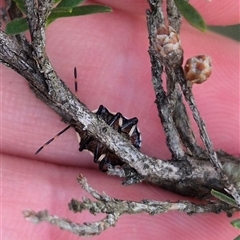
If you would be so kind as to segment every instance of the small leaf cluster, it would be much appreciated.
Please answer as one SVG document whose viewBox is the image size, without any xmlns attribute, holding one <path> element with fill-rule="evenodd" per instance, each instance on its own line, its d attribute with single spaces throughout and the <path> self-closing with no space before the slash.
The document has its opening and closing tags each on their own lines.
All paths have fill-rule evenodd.
<svg viewBox="0 0 240 240">
<path fill-rule="evenodd" d="M 110 12 L 112 11 L 110 7 L 101 5 L 87 5 L 79 6 L 79 4 L 81 4 L 86 0 L 55 0 L 55 6 L 48 17 L 47 21 L 47 25 L 48 25 L 54 21 L 59 18 L 80 16 L 97 13 Z M 26 17 L 22 17 L 24 18 L 17 18 L 9 22 L 6 27 L 6 33 L 9 34 L 18 34 L 22 32 L 24 32 L 28 30 L 28 26 L 27 22 Z M 21 12 L 25 15 L 24 0 L 14 0 L 14 1 Z"/>
<path fill-rule="evenodd" d="M 238 206 L 235 200 L 224 194 L 215 190 L 211 190 L 211 194 L 218 199 L 229 204 L 230 205 L 237 207 L 238 207 Z M 235 228 L 240 229 L 240 219 L 236 219 L 232 221 L 231 222 L 231 223 Z M 233 240 L 240 240 L 240 235 L 238 236 Z"/>
<path fill-rule="evenodd" d="M 203 18 L 196 9 L 192 6 L 185 0 L 174 0 L 175 4 L 183 16 L 189 23 L 191 25 L 201 31 L 205 32 L 207 28 L 205 22 Z"/>
</svg>

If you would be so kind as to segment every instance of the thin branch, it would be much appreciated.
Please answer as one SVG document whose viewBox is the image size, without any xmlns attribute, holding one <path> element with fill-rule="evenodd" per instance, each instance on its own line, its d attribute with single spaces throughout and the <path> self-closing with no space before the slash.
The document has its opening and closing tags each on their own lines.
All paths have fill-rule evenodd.
<svg viewBox="0 0 240 240">
<path fill-rule="evenodd" d="M 35 92 L 36 96 L 42 100 L 50 107 L 61 116 L 64 121 L 72 126 L 80 135 L 83 131 L 87 131 L 89 135 L 93 136 L 118 156 L 124 162 L 136 170 L 137 174 L 132 176 L 139 176 L 135 182 L 144 180 L 158 185 L 169 190 L 183 195 L 187 195 L 201 198 L 209 193 L 213 189 L 223 192 L 223 186 L 219 177 L 215 172 L 214 168 L 206 161 L 203 163 L 196 158 L 192 158 L 185 154 L 178 133 L 177 129 L 174 124 L 174 120 L 171 116 L 171 110 L 166 106 L 172 102 L 167 97 L 159 81 L 162 71 L 162 66 L 158 59 L 153 56 L 152 62 L 155 64 L 152 70 L 154 74 L 153 83 L 157 92 L 156 96 L 161 98 L 158 104 L 158 108 L 162 111 L 163 125 L 167 135 L 167 139 L 170 139 L 173 156 L 173 160 L 169 161 L 148 157 L 140 152 L 134 147 L 122 136 L 110 127 L 102 120 L 98 118 L 82 103 L 72 94 L 65 84 L 57 75 L 53 69 L 45 52 L 45 43 L 42 43 L 40 50 L 35 51 L 30 43 L 24 39 L 19 42 L 13 37 L 7 35 L 2 31 L 0 31 L 0 61 L 13 69 L 23 76 L 29 83 L 31 89 Z M 36 21 L 31 17 L 36 10 L 32 9 L 36 5 L 29 3 L 27 10 L 30 16 L 28 17 L 29 21 Z M 162 19 L 162 15 L 160 11 L 154 13 L 149 20 L 154 21 L 154 15 L 158 19 Z M 40 39 L 45 40 L 41 32 L 38 34 L 32 34 L 32 42 L 38 42 L 34 38 L 41 34 Z M 125 182 L 128 184 L 131 183 L 131 178 L 127 178 Z M 125 177 L 129 176 L 128 172 L 124 171 Z M 35 26 L 33 22 L 28 24 Z M 184 179 L 184 184 L 182 184 L 182 179 Z M 48 14 L 47 9 L 44 13 Z M 151 23 L 148 27 L 152 28 Z"/>
<path fill-rule="evenodd" d="M 180 70 L 179 73 L 179 81 L 181 85 L 185 98 L 188 103 L 193 114 L 193 116 L 198 126 L 200 134 L 200 136 L 207 150 L 209 157 L 209 158 L 222 180 L 225 187 L 225 189 L 235 200 L 240 207 L 240 189 L 237 190 L 233 183 L 230 181 L 228 175 L 223 171 L 223 167 L 217 156 L 217 154 L 214 150 L 213 144 L 212 143 L 208 135 L 205 124 L 197 108 L 194 97 L 192 93 L 192 89 L 191 86 L 188 86 L 187 82 L 184 78 L 184 76 L 182 70 Z"/>
<path fill-rule="evenodd" d="M 174 2 L 174 0 L 167 0 L 167 13 L 169 27 L 170 25 L 179 35 L 181 25 L 181 21 L 182 17 L 180 12 Z"/>
<path fill-rule="evenodd" d="M 77 179 L 82 188 L 92 195 L 91 196 L 97 200 L 95 202 L 90 199 L 84 197 L 82 202 L 72 199 L 69 205 L 69 209 L 75 212 L 81 212 L 84 210 L 88 210 L 92 214 L 105 213 L 107 216 L 100 221 L 89 223 L 79 224 L 71 222 L 70 220 L 50 215 L 46 210 L 44 211 L 35 212 L 31 210 L 27 210 L 23 211 L 24 217 L 34 223 L 39 223 L 45 221 L 57 226 L 62 229 L 70 231 L 80 236 L 90 236 L 98 234 L 110 227 L 114 226 L 121 215 L 126 214 L 132 214 L 147 213 L 151 215 L 159 214 L 171 211 L 177 211 L 184 212 L 190 215 L 200 213 L 204 213 L 208 212 L 215 213 L 226 212 L 230 217 L 237 208 L 232 207 L 227 204 L 220 202 L 214 202 L 203 204 L 196 204 L 188 201 L 170 202 L 162 202 L 151 200 L 143 200 L 139 202 L 124 200 L 113 198 L 105 194 L 101 194 L 89 185 L 84 177 L 81 174 Z"/>
<path fill-rule="evenodd" d="M 163 25 L 163 14 L 159 5 L 159 1 L 149 1 L 152 11 L 148 10 L 147 13 L 147 20 L 150 46 L 149 49 L 150 60 L 152 65 L 152 82 L 154 89 L 156 97 L 156 102 L 159 114 L 164 130 L 166 134 L 167 143 L 168 147 L 172 154 L 174 159 L 182 159 L 185 157 L 185 153 L 182 147 L 181 141 L 179 137 L 178 133 L 173 121 L 169 107 L 171 103 L 167 97 L 167 95 L 162 85 L 162 78 L 161 78 L 163 70 L 163 66 L 160 60 L 156 56 L 155 42 L 157 31 L 157 25 Z"/>
<path fill-rule="evenodd" d="M 197 144 L 195 136 L 191 128 L 191 125 L 184 105 L 182 99 L 182 94 L 177 83 L 177 76 L 175 70 L 176 66 L 181 65 L 183 52 L 181 47 L 181 43 L 178 34 L 181 23 L 181 16 L 173 1 L 167 1 L 167 7 L 169 26 L 173 28 L 166 28 L 164 17 L 160 3 L 161 2 L 154 0 L 156 1 L 149 1 L 151 11 L 147 10 L 147 20 L 150 46 L 149 51 L 150 58 L 152 65 L 152 80 L 156 97 L 156 102 L 160 118 L 166 134 L 167 140 L 167 145 L 172 154 L 174 159 L 180 159 L 184 157 L 184 152 L 183 145 L 188 153 L 193 156 L 197 156 L 201 158 L 206 157 L 202 148 Z M 163 70 L 166 72 L 167 80 L 167 92 L 164 91 L 162 77 Z M 177 31 L 173 32 L 176 27 Z M 171 43 L 173 48 L 171 51 Z M 159 49 L 161 53 L 159 55 Z"/>
<path fill-rule="evenodd" d="M 224 184 L 227 192 L 232 195 L 240 207 L 240 194 L 232 182 L 230 182 L 228 176 L 223 172 L 223 168 L 221 163 L 218 159 L 212 143 L 207 133 L 204 121 L 202 119 L 196 105 L 191 89 L 184 76 L 182 67 L 183 51 L 181 46 L 180 37 L 172 26 L 179 30 L 181 19 L 180 13 L 172 0 L 167 0 L 167 8 L 168 18 L 170 26 L 166 27 L 164 24 L 163 13 L 158 0 L 151 0 L 149 2 L 151 10 L 147 11 L 147 19 L 150 45 L 149 50 L 150 59 L 152 64 L 152 79 L 156 97 L 156 101 L 160 118 L 166 134 L 168 147 L 176 159 L 184 159 L 185 155 L 180 139 L 184 141 L 186 147 L 193 151 L 193 154 L 200 153 L 200 156 L 205 156 L 204 152 L 196 143 L 195 137 L 193 133 L 190 129 L 189 119 L 185 113 L 186 109 L 178 102 L 179 107 L 183 110 L 180 115 L 174 114 L 176 102 L 180 98 L 180 94 L 177 83 L 180 83 L 185 98 L 189 105 L 199 129 L 201 138 L 206 148 L 209 157 L 220 178 Z M 166 81 L 167 85 L 167 94 L 164 90 L 162 84 L 162 75 L 163 69 L 165 70 L 167 77 Z M 177 127 L 172 117 L 172 113 L 180 119 L 174 119 L 178 122 Z M 187 130 L 185 135 L 183 127 Z"/>
<path fill-rule="evenodd" d="M 81 187 L 99 202 L 93 202 L 89 199 L 85 198 L 83 202 L 79 202 L 73 198 L 69 204 L 69 208 L 75 212 L 80 212 L 84 210 L 89 210 L 92 214 L 103 213 L 109 213 L 116 212 L 120 215 L 125 214 L 147 213 L 153 215 L 162 213 L 170 211 L 179 211 L 184 212 L 188 214 L 193 214 L 209 212 L 218 213 L 222 212 L 227 212 L 228 214 L 232 214 L 232 209 L 236 210 L 236 207 L 228 206 L 230 205 L 220 202 L 213 202 L 205 204 L 198 204 L 192 203 L 188 201 L 180 201 L 175 203 L 168 202 L 170 201 L 163 202 L 151 200 L 143 200 L 139 202 L 123 200 L 112 198 L 105 193 L 101 194 L 96 190 L 89 185 L 86 178 L 81 175 L 78 176 L 77 180 Z"/>
<path fill-rule="evenodd" d="M 220 191 L 223 189 L 219 180 L 213 168 L 208 164 L 202 164 L 193 161 L 188 157 L 183 161 L 165 161 L 158 159 L 149 157 L 141 153 L 135 148 L 123 137 L 115 131 L 104 122 L 96 117 L 90 110 L 75 97 L 61 80 L 47 80 L 54 81 L 56 94 L 49 94 L 49 89 L 47 84 L 43 75 L 39 70 L 30 52 L 26 51 L 12 38 L 0 30 L 0 59 L 5 65 L 9 66 L 24 76 L 37 96 L 58 113 L 63 118 L 66 123 L 70 124 L 78 131 L 80 135 L 83 128 L 96 138 L 103 143 L 126 163 L 137 171 L 141 175 L 144 180 L 155 184 L 180 194 L 188 195 L 198 197 L 202 197 L 209 193 L 212 188 Z M 188 176 L 183 187 L 179 182 L 183 176 Z M 197 191 L 196 187 L 199 183 L 199 188 Z M 29 49 L 32 49 L 30 44 Z M 207 174 L 202 174 L 206 171 Z M 204 187 L 209 185 L 209 188 Z"/>
<path fill-rule="evenodd" d="M 179 36 L 181 17 L 175 5 L 173 0 L 167 0 L 168 27 L 165 26 L 165 21 L 161 7 L 162 2 L 157 0 L 149 0 L 150 8 L 147 12 L 147 16 L 150 46 L 149 53 L 152 65 L 152 80 L 156 96 L 156 101 L 159 115 L 167 137 L 167 144 L 172 154 L 172 161 L 165 161 L 147 156 L 140 152 L 121 135 L 93 113 L 82 103 L 70 91 L 54 70 L 45 51 L 45 30 L 46 20 L 53 6 L 54 1 L 50 0 L 46 1 L 42 0 L 37 1 L 25 0 L 26 13 L 31 35 L 31 42 L 30 44 L 22 34 L 15 37 L 8 36 L 0 29 L 0 61 L 25 77 L 34 93 L 57 113 L 81 135 L 86 133 L 98 140 L 119 157 L 125 164 L 119 168 L 113 167 L 108 169 L 108 173 L 125 178 L 124 184 L 131 184 L 143 181 L 154 183 L 173 192 L 201 198 L 207 196 L 212 189 L 224 191 L 225 186 L 239 204 L 240 200 L 239 194 L 222 171 L 222 164 L 218 159 L 206 131 L 204 123 L 197 109 L 190 88 L 186 83 L 181 65 L 183 57 L 183 52 Z M 211 212 L 216 213 L 223 211 L 230 215 L 238 209 L 221 202 L 209 202 L 205 204 L 196 204 L 186 201 L 172 202 L 160 202 L 152 200 L 144 200 L 137 202 L 111 198 L 105 194 L 101 194 L 91 187 L 83 177 L 79 176 L 78 183 L 98 201 L 94 201 L 84 197 L 82 202 L 74 199 L 69 203 L 69 208 L 75 212 L 87 210 L 94 214 L 105 213 L 106 217 L 99 222 L 79 224 L 73 223 L 69 220 L 50 215 L 47 211 L 36 212 L 29 210 L 23 212 L 24 217 L 34 222 L 46 221 L 82 236 L 89 236 L 98 234 L 110 227 L 115 225 L 119 217 L 123 214 L 133 214 L 146 212 L 152 215 L 172 211 L 180 211 L 190 214 Z M 180 84 L 185 97 L 189 104 L 200 130 L 201 136 L 208 152 L 211 163 L 206 156 L 205 151 L 198 146 L 187 115 L 178 83 Z M 225 167 L 228 162 L 234 161 L 228 156 L 219 152 L 219 156 L 227 173 L 235 166 Z M 166 72 L 167 91 L 163 89 L 162 72 Z M 238 178 L 233 178 L 233 182 L 239 181 Z"/>
<path fill-rule="evenodd" d="M 192 156 L 199 159 L 203 159 L 207 160 L 209 158 L 208 157 L 205 150 L 200 147 L 196 140 L 196 138 L 191 126 L 189 118 L 187 114 L 186 108 L 184 104 L 183 103 L 182 94 L 179 88 L 176 88 L 177 93 L 176 94 L 176 99 L 174 108 L 173 113 L 173 118 L 176 128 L 187 153 Z"/>
<path fill-rule="evenodd" d="M 92 223 L 86 223 L 82 224 L 74 223 L 72 222 L 68 219 L 61 218 L 57 216 L 51 215 L 46 210 L 44 211 L 35 212 L 31 210 L 27 210 L 23 211 L 24 218 L 34 223 L 39 223 L 45 221 L 57 226 L 61 229 L 69 231 L 80 236 L 92 236 L 100 234 L 102 232 L 108 228 L 111 227 L 115 226 L 116 221 L 117 222 L 118 218 L 119 217 L 114 214 L 109 214 L 103 219 L 99 221 Z"/>
</svg>

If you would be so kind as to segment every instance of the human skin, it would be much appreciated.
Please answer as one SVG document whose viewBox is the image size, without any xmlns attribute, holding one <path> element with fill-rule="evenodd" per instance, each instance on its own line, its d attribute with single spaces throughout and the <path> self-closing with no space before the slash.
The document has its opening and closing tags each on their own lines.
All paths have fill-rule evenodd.
<svg viewBox="0 0 240 240">
<path fill-rule="evenodd" d="M 121 180 L 116 177 L 111 177 L 99 171 L 90 154 L 79 152 L 77 139 L 73 130 L 68 131 L 36 155 L 33 154 L 42 144 L 66 126 L 54 112 L 35 97 L 22 77 L 7 67 L 0 65 L 1 95 L 1 213 L 1 232 L 3 240 L 28 239 L 34 240 L 49 239 L 80 239 L 76 235 L 59 229 L 46 223 L 35 225 L 25 220 L 21 212 L 26 209 L 41 210 L 48 209 L 50 213 L 68 218 L 78 223 L 96 221 L 103 217 L 95 217 L 86 212 L 74 214 L 69 211 L 67 205 L 71 198 L 81 200 L 81 196 L 90 196 L 76 183 L 76 177 L 82 173 L 97 191 L 104 191 L 111 197 L 133 200 L 152 199 L 162 201 L 169 200 L 173 201 L 189 199 L 146 184 L 140 184 L 126 187 L 121 185 Z M 145 11 L 148 6 L 146 1 L 108 0 L 99 2 L 113 7 L 114 13 L 101 14 L 57 20 L 47 28 L 47 52 L 56 72 L 73 91 L 73 67 L 77 66 L 78 72 L 79 90 L 77 94 L 80 100 L 93 110 L 102 104 L 115 112 L 119 111 L 129 118 L 138 117 L 143 140 L 141 152 L 163 159 L 169 159 L 170 155 L 166 147 L 164 134 L 157 114 L 153 89 L 151 83 L 151 77 L 149 57 L 147 52 L 148 46 Z M 239 157 L 239 69 L 239 44 L 232 40 L 210 32 L 202 33 L 183 21 L 181 36 L 185 59 L 198 54 L 209 54 L 213 61 L 213 73 L 205 83 L 192 87 L 201 115 L 204 119 L 210 136 L 216 149 L 220 148 Z M 140 214 L 132 216 L 122 216 L 114 228 L 109 229 L 93 239 L 175 239 L 216 240 L 233 239 L 239 232 L 230 225 L 230 221 L 240 216 L 236 214 L 231 218 L 227 218 L 225 214 L 206 214 L 190 216 L 177 212 L 173 212 L 154 216 Z M 209 25 L 227 25 L 239 23 L 238 16 L 238 0 L 230 1 L 231 6 L 223 0 L 218 2 L 197 1 L 193 4 L 199 10 Z"/>
</svg>

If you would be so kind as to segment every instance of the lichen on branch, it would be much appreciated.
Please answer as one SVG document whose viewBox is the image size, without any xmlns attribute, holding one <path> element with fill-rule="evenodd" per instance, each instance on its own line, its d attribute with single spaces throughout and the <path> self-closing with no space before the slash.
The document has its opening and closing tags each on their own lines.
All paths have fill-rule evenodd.
<svg viewBox="0 0 240 240">
<path fill-rule="evenodd" d="M 109 174 L 125 178 L 124 183 L 129 184 L 144 181 L 155 184 L 163 188 L 182 195 L 200 198 L 208 197 L 212 189 L 227 193 L 233 197 L 238 205 L 240 205 L 239 180 L 229 178 L 229 171 L 224 169 L 234 169 L 225 166 L 229 163 L 239 165 L 239 160 L 221 151 L 215 152 L 204 123 L 197 108 L 192 91 L 192 84 L 206 81 L 205 77 L 210 75 L 208 69 L 199 77 L 190 82 L 192 74 L 186 76 L 186 69 L 189 74 L 190 60 L 184 72 L 182 65 L 184 52 L 182 48 L 179 33 L 181 22 L 181 15 L 172 0 L 167 1 L 167 19 L 165 21 L 162 6 L 162 2 L 157 0 L 148 0 L 150 8 L 147 12 L 147 25 L 149 36 L 149 54 L 152 67 L 152 82 L 155 93 L 157 107 L 160 119 L 166 134 L 166 143 L 172 155 L 172 159 L 168 161 L 147 156 L 134 147 L 130 142 L 95 114 L 70 91 L 54 70 L 46 52 L 45 32 L 46 20 L 52 9 L 54 1 L 47 1 L 41 0 L 37 1 L 25 0 L 26 14 L 31 36 L 31 42 L 22 34 L 14 36 L 9 36 L 0 29 L 0 61 L 20 74 L 28 81 L 30 87 L 38 98 L 45 102 L 52 109 L 81 136 L 87 134 L 103 144 L 106 148 L 120 158 L 123 163 L 123 167 L 113 166 L 108 169 Z M 60 227 L 81 235 L 95 235 L 111 226 L 115 225 L 119 217 L 123 214 L 128 214 L 146 212 L 150 214 L 156 214 L 173 210 L 183 211 L 189 214 L 196 213 L 224 211 L 230 213 L 237 209 L 224 203 L 216 202 L 197 205 L 192 203 L 183 201 L 176 203 L 147 200 L 136 202 L 125 200 L 117 200 L 99 193 L 88 185 L 85 178 L 79 177 L 78 181 L 84 189 L 97 199 L 97 203 L 85 198 L 80 202 L 73 199 L 70 204 L 70 209 L 76 211 L 88 210 L 93 213 L 103 212 L 107 214 L 105 218 L 98 222 L 81 226 L 55 216 L 51 216 L 47 211 L 41 211 L 37 213 L 33 211 L 25 211 L 24 216 L 34 221 L 47 221 Z M 183 99 L 184 98 L 189 105 L 200 132 L 205 148 L 200 147 L 191 126 Z M 200 62 L 193 66 L 199 65 L 210 68 L 210 60 L 205 55 Z M 166 90 L 164 89 L 162 76 L 164 71 L 166 75 Z"/>
</svg>

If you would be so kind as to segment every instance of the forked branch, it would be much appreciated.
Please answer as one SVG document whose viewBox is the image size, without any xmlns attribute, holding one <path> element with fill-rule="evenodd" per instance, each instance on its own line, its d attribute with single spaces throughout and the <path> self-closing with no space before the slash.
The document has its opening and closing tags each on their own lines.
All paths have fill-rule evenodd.
<svg viewBox="0 0 240 240">
<path fill-rule="evenodd" d="M 178 34 L 181 22 L 181 16 L 172 0 L 167 1 L 168 26 L 166 23 L 161 6 L 162 2 L 158 0 L 149 0 L 150 10 L 147 11 L 147 22 L 150 42 L 149 53 L 152 66 L 152 81 L 155 92 L 158 112 L 166 134 L 167 145 L 172 154 L 172 160 L 166 161 L 150 157 L 140 152 L 121 135 L 93 113 L 79 100 L 71 92 L 62 80 L 58 77 L 51 64 L 45 50 L 45 27 L 47 17 L 51 11 L 54 1 L 47 1 L 41 0 L 37 1 L 25 0 L 26 12 L 31 38 L 31 44 L 23 35 L 9 36 L 0 30 L 0 61 L 20 74 L 25 78 L 36 95 L 39 98 L 60 115 L 63 120 L 77 131 L 80 136 L 85 132 L 99 141 L 122 160 L 125 164 L 123 168 L 109 168 L 107 173 L 125 178 L 128 184 L 144 180 L 158 185 L 169 190 L 183 195 L 201 198 L 209 195 L 212 188 L 222 192 L 226 191 L 233 196 L 238 205 L 240 205 L 239 188 L 237 184 L 223 172 L 223 167 L 229 164 L 238 166 L 240 161 L 223 152 L 216 153 L 206 131 L 205 125 L 197 109 L 191 90 L 191 85 L 185 76 L 182 66 L 183 52 Z M 84 178 L 80 177 L 78 180 L 82 187 L 97 199 L 98 204 L 88 199 L 83 199 L 83 203 L 73 199 L 69 207 L 75 211 L 90 210 L 94 213 L 103 212 L 107 214 L 106 218 L 99 222 L 91 224 L 78 225 L 57 217 L 49 215 L 46 211 L 37 213 L 30 211 L 24 211 L 24 216 L 35 221 L 48 221 L 52 223 L 81 235 L 91 235 L 98 234 L 103 230 L 115 224 L 120 215 L 127 213 L 147 212 L 152 215 L 172 210 L 184 211 L 188 214 L 206 212 L 217 212 L 224 211 L 229 213 L 237 209 L 223 203 L 215 202 L 199 205 L 188 202 L 173 203 L 152 201 L 152 200 L 137 202 L 113 199 L 108 196 L 100 194 L 89 186 Z M 199 146 L 193 133 L 183 100 L 183 95 L 189 104 L 199 128 L 206 150 Z M 166 73 L 167 91 L 163 89 L 162 72 Z M 130 169 L 134 169 L 137 174 L 137 178 Z"/>
<path fill-rule="evenodd" d="M 91 236 L 100 234 L 102 231 L 115 226 L 120 216 L 124 214 L 132 214 L 147 213 L 151 215 L 159 214 L 171 211 L 177 211 L 184 212 L 190 215 L 200 213 L 206 213 L 210 212 L 214 213 L 227 212 L 230 217 L 232 213 L 237 210 L 235 207 L 231 207 L 227 204 L 222 202 L 211 202 L 204 204 L 195 204 L 188 201 L 168 202 L 162 202 L 151 200 L 142 200 L 141 202 L 137 202 L 112 198 L 105 194 L 101 194 L 90 186 L 87 181 L 81 174 L 77 179 L 81 187 L 91 194 L 91 196 L 98 201 L 93 201 L 88 198 L 83 198 L 82 202 L 72 199 L 69 205 L 69 209 L 75 212 L 81 212 L 87 209 L 92 214 L 104 213 L 107 215 L 102 220 L 91 223 L 86 223 L 80 224 L 71 222 L 70 220 L 51 215 L 46 210 L 37 212 L 30 210 L 26 210 L 22 213 L 26 219 L 34 223 L 37 223 L 45 221 L 57 226 L 62 229 L 70 231 L 80 236 Z"/>
</svg>

